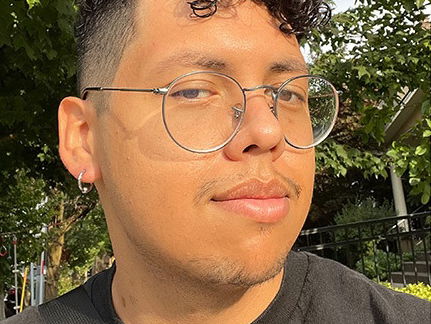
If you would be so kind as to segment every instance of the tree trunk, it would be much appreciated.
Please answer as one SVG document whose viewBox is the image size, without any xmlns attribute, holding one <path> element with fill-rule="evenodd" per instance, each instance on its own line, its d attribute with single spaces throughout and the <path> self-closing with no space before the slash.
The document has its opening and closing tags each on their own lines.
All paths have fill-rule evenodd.
<svg viewBox="0 0 431 324">
<path fill-rule="evenodd" d="M 60 276 L 60 265 L 62 254 L 65 238 L 65 232 L 62 228 L 63 226 L 62 224 L 64 220 L 64 199 L 62 199 L 60 203 L 59 213 L 55 221 L 60 225 L 58 229 L 58 234 L 56 237 L 56 239 L 51 242 L 48 247 L 48 261 L 47 270 L 46 285 L 45 296 L 47 301 L 57 297 L 58 295 L 58 283 Z"/>
</svg>

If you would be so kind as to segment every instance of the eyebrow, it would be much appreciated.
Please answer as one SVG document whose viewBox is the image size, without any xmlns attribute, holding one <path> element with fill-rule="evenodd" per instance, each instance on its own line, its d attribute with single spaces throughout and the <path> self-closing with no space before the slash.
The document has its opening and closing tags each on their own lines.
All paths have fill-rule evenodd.
<svg viewBox="0 0 431 324">
<path fill-rule="evenodd" d="M 281 61 L 272 63 L 270 66 L 270 71 L 274 73 L 284 73 L 295 72 L 308 73 L 308 68 L 307 64 L 303 61 L 296 58 L 293 58 L 289 59 L 285 59 Z"/>
<path fill-rule="evenodd" d="M 196 52 L 184 52 L 177 54 L 175 54 L 161 61 L 157 65 L 157 71 L 162 71 L 169 70 L 173 67 L 180 65 L 186 67 L 201 68 L 221 72 L 228 70 L 231 70 L 230 66 L 227 62 L 205 54 Z M 297 72 L 302 73 L 308 73 L 308 67 L 305 62 L 295 57 L 293 57 L 274 62 L 269 64 L 269 71 L 276 74 Z"/>
<path fill-rule="evenodd" d="M 185 52 L 173 55 L 162 61 L 157 64 L 157 69 L 162 71 L 164 70 L 168 70 L 172 67 L 180 65 L 187 67 L 196 67 L 218 71 L 226 70 L 228 66 L 225 62 L 218 59 L 209 57 L 205 55 L 194 52 Z"/>
</svg>

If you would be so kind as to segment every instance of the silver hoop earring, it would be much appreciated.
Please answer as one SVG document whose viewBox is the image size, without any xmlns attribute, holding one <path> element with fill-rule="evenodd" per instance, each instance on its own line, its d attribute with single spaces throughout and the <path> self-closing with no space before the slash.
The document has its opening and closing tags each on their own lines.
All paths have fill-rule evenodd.
<svg viewBox="0 0 431 324">
<path fill-rule="evenodd" d="M 84 175 L 86 171 L 85 169 L 81 171 L 78 177 L 78 186 L 80 190 L 83 194 L 86 194 L 90 192 L 93 188 L 93 184 L 91 183 L 88 184 L 88 186 L 83 186 L 82 179 L 83 175 Z"/>
</svg>

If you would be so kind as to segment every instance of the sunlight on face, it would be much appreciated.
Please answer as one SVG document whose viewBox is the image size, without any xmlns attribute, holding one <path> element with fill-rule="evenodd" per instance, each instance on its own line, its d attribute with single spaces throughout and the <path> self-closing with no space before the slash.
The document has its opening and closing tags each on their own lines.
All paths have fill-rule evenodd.
<svg viewBox="0 0 431 324">
<path fill-rule="evenodd" d="M 311 199 L 314 173 L 314 150 L 297 150 L 285 144 L 279 123 L 270 110 L 264 95 L 258 92 L 247 95 L 247 112 L 243 124 L 236 137 L 223 149 L 209 154 L 199 154 L 188 152 L 174 143 L 164 128 L 161 109 L 162 97 L 149 94 L 111 93 L 110 99 L 111 109 L 100 118 L 97 154 L 103 180 L 99 190 L 106 214 L 116 256 L 119 261 L 139 256 L 159 269 L 167 269 L 213 283 L 230 283 L 247 286 L 266 280 L 280 271 L 283 261 L 295 240 L 307 215 Z M 191 19 L 186 4 L 169 1 L 162 2 L 144 1 L 137 10 L 137 31 L 131 45 L 126 49 L 114 82 L 113 86 L 144 88 L 165 86 L 180 75 L 197 70 L 222 72 L 233 77 L 246 88 L 262 84 L 277 85 L 301 71 L 279 71 L 269 68 L 278 62 L 304 62 L 297 41 L 293 36 L 286 36 L 279 31 L 277 22 L 267 13 L 266 8 L 247 1 L 226 9 L 207 19 Z M 290 193 L 283 201 L 283 213 L 276 222 L 262 222 L 234 210 L 244 209 L 221 208 L 214 198 L 225 195 L 239 184 L 256 180 L 262 183 L 278 183 Z M 175 126 L 187 142 L 200 134 L 193 130 L 193 120 L 185 127 L 179 124 Z M 183 59 L 166 65 L 170 57 L 180 57 L 182 53 L 192 53 L 202 59 L 193 61 Z M 204 99 L 207 93 L 177 92 L 177 96 L 199 96 Z M 218 115 L 214 111 L 205 121 L 206 131 L 214 124 L 210 121 Z M 245 189 L 257 191 L 254 182 Z M 263 194 L 270 195 L 273 188 L 265 188 Z"/>
</svg>

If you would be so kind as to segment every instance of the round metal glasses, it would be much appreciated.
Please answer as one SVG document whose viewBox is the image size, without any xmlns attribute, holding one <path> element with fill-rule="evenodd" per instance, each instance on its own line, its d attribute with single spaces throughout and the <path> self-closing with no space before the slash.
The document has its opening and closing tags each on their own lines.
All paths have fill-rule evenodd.
<svg viewBox="0 0 431 324">
<path fill-rule="evenodd" d="M 277 86 L 269 85 L 262 85 L 251 88 L 243 88 L 233 77 L 217 72 L 197 71 L 182 75 L 173 80 L 167 87 L 147 89 L 117 88 L 109 87 L 87 87 L 82 92 L 82 96 L 85 100 L 89 91 L 110 91 L 147 92 L 163 96 L 162 101 L 162 117 L 165 128 L 172 140 L 183 149 L 196 153 L 208 153 L 216 151 L 227 145 L 239 131 L 244 120 L 247 108 L 246 92 L 256 91 L 265 99 L 267 104 L 264 108 L 270 109 L 279 124 L 287 143 L 298 149 L 305 149 L 313 147 L 322 142 L 329 134 L 335 123 L 339 105 L 338 93 L 332 84 L 327 80 L 319 76 L 311 75 L 303 75 L 292 77 Z"/>
</svg>

